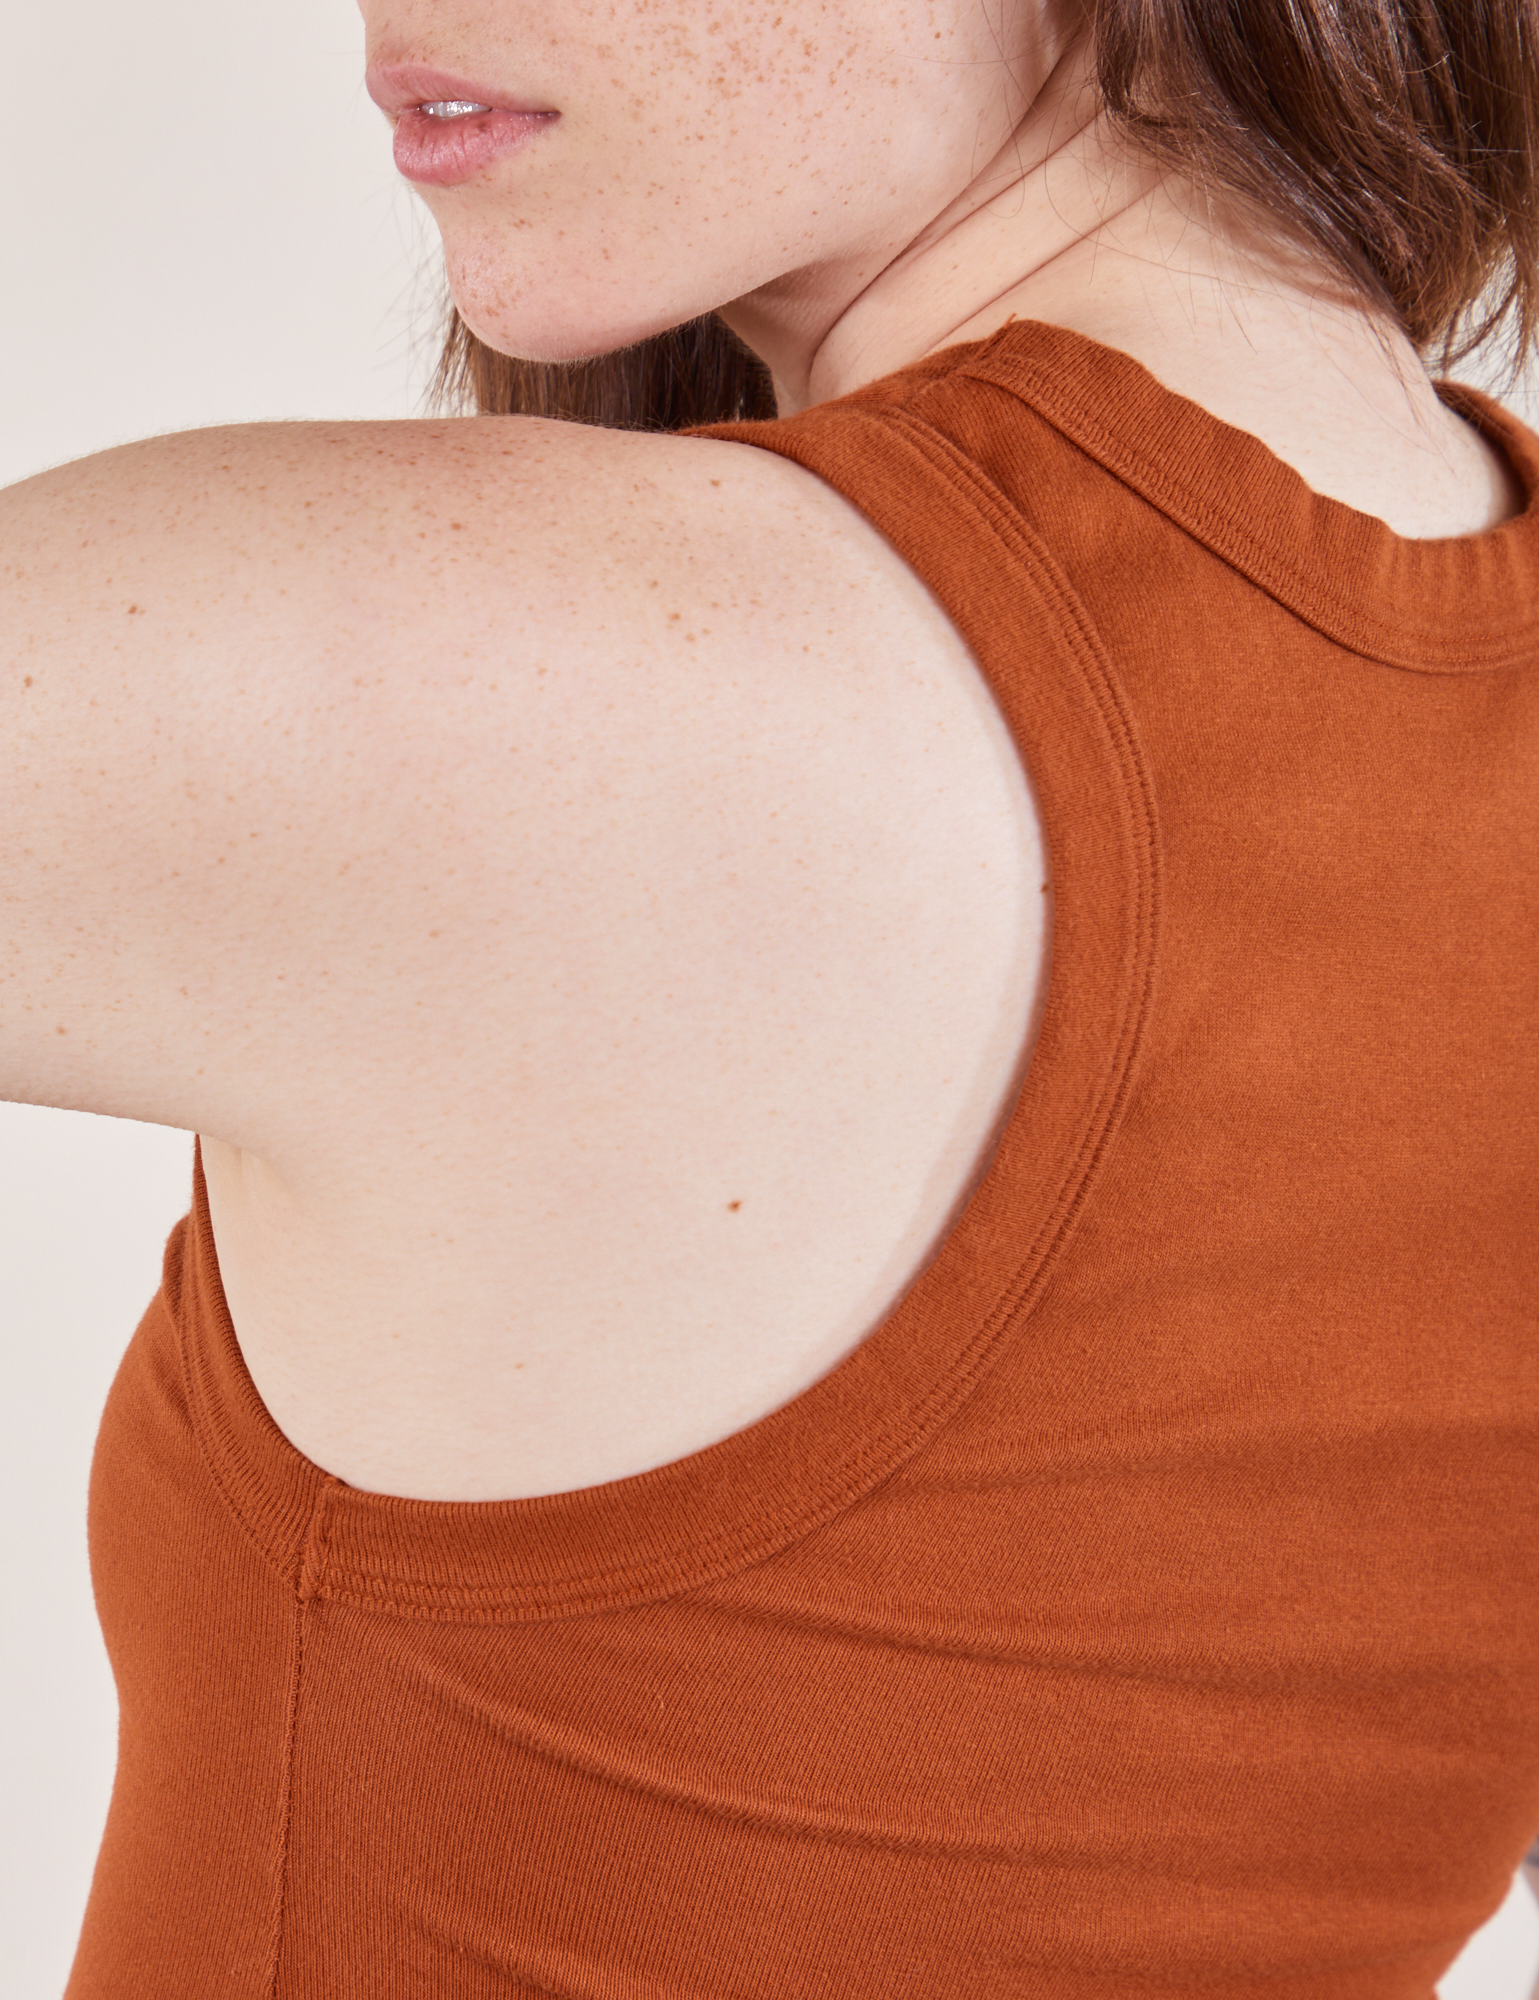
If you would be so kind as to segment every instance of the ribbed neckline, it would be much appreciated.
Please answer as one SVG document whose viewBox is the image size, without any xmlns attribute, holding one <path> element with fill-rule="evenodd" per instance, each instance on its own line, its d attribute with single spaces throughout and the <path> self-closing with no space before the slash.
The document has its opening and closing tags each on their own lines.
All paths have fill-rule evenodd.
<svg viewBox="0 0 1539 2000">
<path fill-rule="evenodd" d="M 1164 386 L 1142 362 L 1077 332 L 1042 322 L 1013 320 L 985 341 L 952 348 L 920 364 L 927 374 L 964 375 L 1012 393 L 1173 521 L 1328 638 L 1371 659 L 1412 670 L 1454 673 L 1490 671 L 1534 663 L 1539 632 L 1539 439 L 1495 399 L 1467 385 L 1439 382 L 1438 396 L 1506 454 L 1524 494 L 1523 512 L 1479 535 L 1428 540 L 1402 538 L 1383 521 L 1316 492 L 1263 442 Z"/>
<path fill-rule="evenodd" d="M 810 463 L 904 553 L 967 635 L 1034 775 L 1053 870 L 1054 916 L 1049 985 L 1033 1057 L 991 1163 L 948 1233 L 891 1312 L 831 1371 L 780 1409 L 706 1449 L 633 1477 L 548 1496 L 453 1503 L 356 1491 L 306 1458 L 279 1430 L 246 1370 L 222 1292 L 200 1162 L 181 1278 L 171 1299 L 193 1425 L 217 1483 L 249 1532 L 302 1597 L 361 1605 L 390 1615 L 462 1622 L 520 1622 L 644 1603 L 706 1584 L 778 1552 L 857 1502 L 899 1468 L 970 1395 L 1006 1342 L 1024 1337 L 1031 1309 L 1082 1211 L 1088 1186 L 1121 1116 L 1151 1003 L 1157 953 L 1159 848 L 1152 788 L 1118 682 L 1073 594 L 1007 500 L 942 438 L 877 407 L 869 392 L 780 423 L 720 427 L 714 432 Z"/>
</svg>

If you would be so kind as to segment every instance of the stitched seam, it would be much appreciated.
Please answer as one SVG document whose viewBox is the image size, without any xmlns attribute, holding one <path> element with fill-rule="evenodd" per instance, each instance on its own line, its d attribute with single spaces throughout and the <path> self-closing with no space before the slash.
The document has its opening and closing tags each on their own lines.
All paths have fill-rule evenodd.
<svg viewBox="0 0 1539 2000">
<path fill-rule="evenodd" d="M 190 1425 L 200 1457 L 221 1498 L 242 1533 L 270 1573 L 287 1588 L 293 1584 L 292 1565 L 283 1563 L 247 1516 L 226 1477 L 220 1454 L 209 1438 L 213 1416 L 190 1356 L 184 1283 L 174 1317 L 179 1369 L 191 1419 Z"/>
<path fill-rule="evenodd" d="M 1161 467 L 1140 458 L 1071 391 L 1029 363 L 1014 362 L 1005 377 L 988 370 L 967 367 L 958 372 L 1026 402 L 1054 428 L 1300 618 L 1348 650 L 1383 664 L 1421 671 L 1497 670 L 1527 663 L 1539 637 L 1531 625 L 1515 636 L 1495 641 L 1490 651 L 1472 652 L 1407 619 L 1403 632 L 1364 616 L 1346 597 L 1337 596 L 1302 568 L 1255 538 L 1239 516 L 1224 512 Z"/>
<path fill-rule="evenodd" d="M 325 1524 L 324 1519 L 325 1492 L 324 1488 L 316 1495 L 299 1572 L 294 1588 L 292 1665 L 285 1733 L 279 1848 L 271 1923 L 272 1935 L 265 1977 L 268 2000 L 278 2000 L 293 1834 L 298 1724 L 304 1662 L 304 1643 L 308 1604 L 314 1595 L 310 1580 L 324 1565 Z"/>
<path fill-rule="evenodd" d="M 850 412 L 923 461 L 943 465 L 966 494 L 981 524 L 1021 562 L 1045 619 L 1064 642 L 1078 680 L 1113 744 L 1124 798 L 1132 808 L 1130 836 L 1145 864 L 1137 873 L 1131 945 L 1143 972 L 1131 981 L 1114 1035 L 1110 1075 L 1088 1119 L 1089 1131 L 1059 1188 L 1073 1187 L 1067 1206 L 1050 1210 L 1035 1239 L 951 1371 L 900 1419 L 904 1442 L 893 1457 L 892 1425 L 847 1459 L 842 1480 L 820 1503 L 763 1540 L 746 1541 L 740 1532 L 692 1541 L 693 1576 L 666 1595 L 681 1595 L 773 1556 L 822 1526 L 900 1469 L 964 1403 L 993 1359 L 1011 1323 L 1045 1281 L 1085 1202 L 1129 1089 L 1152 1004 L 1160 897 L 1157 819 L 1151 781 L 1112 670 L 1091 621 L 1056 561 L 995 485 L 941 432 L 907 408 L 882 413 Z M 633 1567 L 586 1572 L 526 1587 L 414 1585 L 410 1580 L 366 1570 L 333 1571 L 316 1594 L 380 1611 L 450 1623 L 482 1607 L 541 1617 L 583 1615 L 628 1601 L 679 1564 L 676 1551 Z M 875 1458 L 886 1462 L 875 1482 L 864 1476 Z M 590 1582 L 600 1588 L 575 1600 L 568 1594 Z M 554 1606 L 543 1601 L 554 1588 L 565 1600 Z M 725 1567 L 700 1573 L 725 1557 Z"/>
</svg>

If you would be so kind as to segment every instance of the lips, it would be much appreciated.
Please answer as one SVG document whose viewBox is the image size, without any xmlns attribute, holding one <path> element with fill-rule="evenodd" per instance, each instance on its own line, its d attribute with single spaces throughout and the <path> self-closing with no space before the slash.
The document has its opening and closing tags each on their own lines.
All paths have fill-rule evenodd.
<svg viewBox="0 0 1539 2000">
<path fill-rule="evenodd" d="M 365 79 L 369 95 L 395 124 L 394 155 L 398 170 L 415 184 L 445 186 L 466 181 L 499 159 L 526 147 L 559 120 L 559 112 L 534 102 L 522 101 L 478 80 L 411 63 L 379 63 L 370 66 Z M 447 108 L 464 104 L 476 109 L 435 117 L 422 107 L 430 104 Z"/>
<path fill-rule="evenodd" d="M 367 69 L 364 83 L 369 96 L 388 117 L 395 118 L 425 103 L 464 101 L 525 115 L 547 114 L 551 108 L 534 101 L 525 101 L 475 79 L 408 62 L 376 62 Z"/>
</svg>

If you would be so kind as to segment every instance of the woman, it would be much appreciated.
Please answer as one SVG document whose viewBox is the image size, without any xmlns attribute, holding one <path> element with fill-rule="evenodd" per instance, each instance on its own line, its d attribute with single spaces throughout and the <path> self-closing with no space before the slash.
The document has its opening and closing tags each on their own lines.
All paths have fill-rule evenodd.
<svg viewBox="0 0 1539 2000">
<path fill-rule="evenodd" d="M 254 428 L 157 440 L 46 474 L 3 497 L 8 805 L 4 1090 L 200 1134 L 193 1207 L 108 1401 L 92 1476 L 92 1570 L 122 1707 L 118 1779 L 69 1996 L 1162 1995 L 1422 1997 L 1501 1898 L 1539 1819 L 1539 1535 L 1535 1535 L 1539 796 L 1539 443 L 1494 402 L 1426 368 L 1539 318 L 1532 4 L 1065 3 L 517 9 L 504 0 L 366 0 L 372 91 L 443 234 L 459 321 L 445 366 L 498 420 Z"/>
</svg>

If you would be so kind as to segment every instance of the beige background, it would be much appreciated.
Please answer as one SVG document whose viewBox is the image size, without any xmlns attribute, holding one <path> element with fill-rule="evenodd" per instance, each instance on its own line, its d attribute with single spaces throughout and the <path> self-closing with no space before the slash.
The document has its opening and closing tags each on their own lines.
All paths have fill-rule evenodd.
<svg viewBox="0 0 1539 2000">
<path fill-rule="evenodd" d="M 432 358 L 437 269 L 428 222 L 391 171 L 386 129 L 361 91 L 361 31 L 347 0 L 151 0 L 134 7 L 84 0 L 69 8 L 14 5 L 6 10 L 6 116 L 0 123 L 0 183 L 8 190 L 0 236 L 6 302 L 0 333 L 0 484 L 129 438 L 213 423 L 296 417 L 384 417 L 417 415 Z M 189 1200 L 191 1141 L 184 1133 L 25 1107 L 0 1107 L 0 1551 L 7 1591 L 0 1641 L 0 1945 L 9 2000 L 56 2000 L 66 1979 L 111 1785 L 116 1703 L 92 1608 L 85 1539 L 85 1498 L 92 1440 L 113 1370 L 158 1280 L 162 1240 Z M 1521 1885 L 1444 1981 L 1443 2000 L 1524 2000 L 1539 1964 L 1539 1914 Z"/>
</svg>

